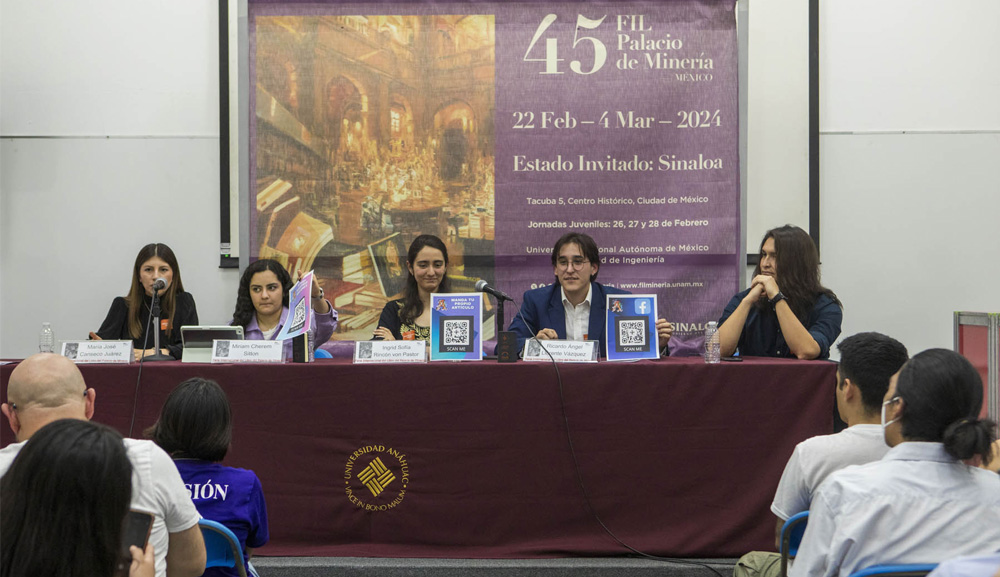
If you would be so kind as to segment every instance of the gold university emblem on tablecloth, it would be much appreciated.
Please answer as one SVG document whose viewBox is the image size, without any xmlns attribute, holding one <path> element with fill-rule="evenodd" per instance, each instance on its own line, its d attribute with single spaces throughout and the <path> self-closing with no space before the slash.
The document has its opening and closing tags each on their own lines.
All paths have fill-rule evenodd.
<svg viewBox="0 0 1000 577">
<path fill-rule="evenodd" d="M 376 457 L 369 465 L 359 473 L 358 478 L 370 491 L 376 498 L 386 487 L 396 479 L 393 473 L 385 466 L 380 458 Z"/>
<path fill-rule="evenodd" d="M 409 465 L 406 454 L 394 448 L 379 444 L 371 444 L 357 449 L 348 458 L 345 469 L 345 493 L 352 504 L 361 509 L 372 512 L 387 511 L 396 507 L 403 501 L 407 491 L 410 478 Z"/>
</svg>

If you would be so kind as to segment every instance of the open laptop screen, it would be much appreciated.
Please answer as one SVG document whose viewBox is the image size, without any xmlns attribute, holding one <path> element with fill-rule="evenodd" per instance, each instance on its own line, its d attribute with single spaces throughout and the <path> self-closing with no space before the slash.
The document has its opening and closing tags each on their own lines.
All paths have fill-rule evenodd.
<svg viewBox="0 0 1000 577">
<path fill-rule="evenodd" d="M 243 326 L 224 326 L 181 326 L 181 332 L 183 347 L 182 362 L 211 362 L 212 345 L 214 340 L 244 340 Z"/>
</svg>

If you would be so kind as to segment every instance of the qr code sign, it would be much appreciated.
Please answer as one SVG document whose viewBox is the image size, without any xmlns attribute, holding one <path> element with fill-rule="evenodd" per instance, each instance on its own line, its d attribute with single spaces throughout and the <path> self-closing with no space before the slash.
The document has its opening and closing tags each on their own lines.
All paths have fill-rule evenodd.
<svg viewBox="0 0 1000 577">
<path fill-rule="evenodd" d="M 304 300 L 295 307 L 292 320 L 290 324 L 290 329 L 293 330 L 300 327 L 304 325 L 305 321 L 305 307 Z"/>
<path fill-rule="evenodd" d="M 619 323 L 619 344 L 622 346 L 646 346 L 646 341 L 645 321 L 641 320 L 621 320 Z"/>
<path fill-rule="evenodd" d="M 444 320 L 443 325 L 443 344 L 454 346 L 468 346 L 470 343 L 470 321 L 463 319 L 457 320 Z"/>
</svg>

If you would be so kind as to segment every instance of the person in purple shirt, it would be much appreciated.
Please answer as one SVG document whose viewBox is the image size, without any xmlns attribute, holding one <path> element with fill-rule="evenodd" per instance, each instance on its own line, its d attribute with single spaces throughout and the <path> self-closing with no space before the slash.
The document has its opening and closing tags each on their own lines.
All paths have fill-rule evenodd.
<svg viewBox="0 0 1000 577">
<path fill-rule="evenodd" d="M 221 464 L 228 451 L 232 436 L 232 414 L 228 398 L 220 386 L 213 380 L 195 377 L 184 381 L 171 392 L 164 404 L 157 422 L 145 431 L 146 435 L 171 456 L 198 511 L 204 518 L 219 522 L 232 530 L 238 539 L 243 550 L 244 563 L 247 567 L 253 549 L 265 545 L 269 539 L 266 505 L 261 483 L 253 471 L 225 466 Z M 239 575 L 235 568 L 214 567 L 206 570 L 204 577 Z"/>
<path fill-rule="evenodd" d="M 231 324 L 244 327 L 244 338 L 248 340 L 273 340 L 279 333 L 289 314 L 289 292 L 294 284 L 289 274 L 279 262 L 269 259 L 260 259 L 249 265 L 241 277 L 236 304 Z M 325 297 L 314 275 L 311 294 L 313 316 L 308 336 L 313 347 L 318 347 L 330 339 L 338 324 L 337 312 Z M 284 345 L 284 358 L 290 358 L 292 353 L 292 342 L 288 339 Z"/>
</svg>

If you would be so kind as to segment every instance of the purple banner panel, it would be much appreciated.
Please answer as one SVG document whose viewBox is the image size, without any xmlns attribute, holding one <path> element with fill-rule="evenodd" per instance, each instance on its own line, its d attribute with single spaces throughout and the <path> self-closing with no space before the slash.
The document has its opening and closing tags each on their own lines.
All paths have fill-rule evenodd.
<svg viewBox="0 0 1000 577">
<path fill-rule="evenodd" d="M 418 234 L 437 234 L 448 246 L 453 290 L 466 291 L 481 277 L 513 295 L 553 281 L 550 253 L 555 240 L 570 229 L 591 234 L 602 249 L 599 281 L 637 292 L 658 294 L 661 316 L 676 323 L 674 348 L 698 342 L 704 321 L 714 320 L 738 286 L 740 259 L 736 30 L 734 0 L 677 0 L 668 2 L 324 3 L 250 2 L 251 258 L 277 258 L 290 269 L 315 270 L 341 317 L 340 339 L 369 338 L 385 301 L 397 297 L 405 275 L 405 249 Z M 484 334 L 492 335 L 492 310 L 484 311 Z"/>
</svg>

